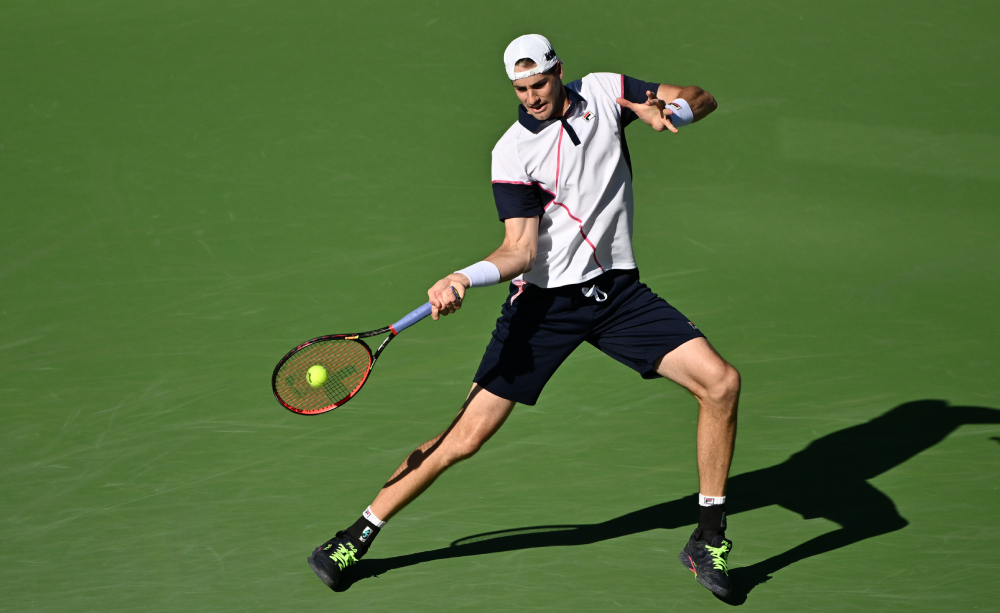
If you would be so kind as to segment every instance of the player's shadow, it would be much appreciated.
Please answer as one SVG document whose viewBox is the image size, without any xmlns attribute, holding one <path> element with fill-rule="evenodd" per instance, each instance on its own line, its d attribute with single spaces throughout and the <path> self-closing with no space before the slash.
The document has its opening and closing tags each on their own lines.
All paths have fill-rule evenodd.
<svg viewBox="0 0 1000 613">
<path fill-rule="evenodd" d="M 728 485 L 727 515 L 733 515 L 776 504 L 809 519 L 822 517 L 839 524 L 840 528 L 795 546 L 776 556 L 729 571 L 734 588 L 728 603 L 742 605 L 750 591 L 779 570 L 801 560 L 900 529 L 908 525 L 890 498 L 867 482 L 939 443 L 962 424 L 1000 424 L 1000 410 L 980 407 L 952 406 L 940 400 L 923 400 L 903 404 L 874 419 L 819 438 L 781 464 L 732 477 Z M 428 561 L 543 547 L 583 545 L 651 530 L 690 527 L 697 523 L 696 493 L 595 524 L 534 526 L 474 535 L 454 541 L 449 547 L 383 559 L 364 559 L 342 577 L 335 591 L 344 591 L 360 580 Z M 678 552 L 687 538 L 686 534 L 676 542 Z M 678 571 L 688 572 L 677 563 Z"/>
</svg>

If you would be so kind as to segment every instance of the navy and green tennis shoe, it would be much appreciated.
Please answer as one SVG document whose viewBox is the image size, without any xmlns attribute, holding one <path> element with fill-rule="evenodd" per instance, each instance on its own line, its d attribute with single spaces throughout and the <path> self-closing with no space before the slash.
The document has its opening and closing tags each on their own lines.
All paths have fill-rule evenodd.
<svg viewBox="0 0 1000 613">
<path fill-rule="evenodd" d="M 336 536 L 317 548 L 307 560 L 311 568 L 322 581 L 331 589 L 335 587 L 344 571 L 349 567 L 357 563 L 365 551 L 356 546 L 351 536 L 345 531 L 340 531 Z"/>
<path fill-rule="evenodd" d="M 728 556 L 732 549 L 734 543 L 722 535 L 716 535 L 710 543 L 701 539 L 701 530 L 697 529 L 692 535 L 687 544 L 681 552 L 678 557 L 683 565 L 696 574 L 697 581 L 720 597 L 725 598 L 730 595 L 730 582 L 728 574 Z"/>
</svg>

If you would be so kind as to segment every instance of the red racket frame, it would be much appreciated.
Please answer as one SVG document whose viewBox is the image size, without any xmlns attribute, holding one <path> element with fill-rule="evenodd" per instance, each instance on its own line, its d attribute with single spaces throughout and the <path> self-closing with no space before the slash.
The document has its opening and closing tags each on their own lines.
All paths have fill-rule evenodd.
<svg viewBox="0 0 1000 613">
<path fill-rule="evenodd" d="M 277 364 L 272 375 L 272 391 L 278 402 L 288 410 L 301 415 L 316 415 L 326 413 L 335 409 L 349 401 L 359 392 L 366 382 L 380 354 L 388 344 L 397 334 L 391 326 L 363 333 L 327 335 L 308 340 L 288 352 Z M 290 405 L 282 399 L 277 390 L 277 379 L 280 369 L 290 358 L 303 349 L 319 342 L 332 340 L 344 340 L 357 342 L 366 350 L 369 356 L 369 365 L 362 379 L 348 396 L 337 402 L 316 410 L 302 410 Z M 386 333 L 390 334 L 382 343 L 374 354 L 368 344 L 359 339 L 380 335 Z"/>
</svg>

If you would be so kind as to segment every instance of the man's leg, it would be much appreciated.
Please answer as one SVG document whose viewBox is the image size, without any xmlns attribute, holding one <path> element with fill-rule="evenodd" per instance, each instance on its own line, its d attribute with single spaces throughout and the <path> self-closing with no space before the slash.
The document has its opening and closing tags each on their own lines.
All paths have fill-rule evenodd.
<svg viewBox="0 0 1000 613">
<path fill-rule="evenodd" d="M 675 382 L 689 390 L 699 402 L 699 416 L 697 432 L 697 449 L 700 490 L 704 496 L 724 496 L 726 483 L 734 449 L 737 421 L 737 410 L 740 391 L 740 376 L 736 369 L 725 361 L 704 338 L 696 338 L 683 344 L 663 357 L 656 365 L 657 373 Z"/>
<path fill-rule="evenodd" d="M 319 578 L 331 588 L 336 585 L 342 572 L 363 556 L 384 523 L 418 496 L 448 467 L 474 454 L 502 425 L 512 410 L 515 403 L 495 395 L 475 384 L 458 415 L 446 431 L 415 449 L 392 475 L 372 504 L 354 524 L 316 549 L 307 561 Z"/>
<path fill-rule="evenodd" d="M 425 443 L 412 452 L 393 474 L 380 492 L 371 506 L 372 512 L 383 521 L 388 520 L 423 492 L 442 473 L 450 466 L 473 455 L 502 425 L 513 409 L 515 403 L 495 395 L 476 384 L 472 389 L 459 414 L 446 431 Z"/>
<path fill-rule="evenodd" d="M 728 557 L 733 542 L 725 538 L 725 490 L 735 442 L 740 381 L 739 373 L 717 354 L 705 338 L 697 338 L 686 342 L 663 357 L 656 365 L 657 373 L 678 383 L 690 391 L 699 402 L 699 416 L 697 434 L 697 449 L 700 490 L 699 498 L 700 512 L 699 525 L 679 555 L 681 563 L 695 573 L 699 582 L 722 598 L 729 597 Z"/>
</svg>

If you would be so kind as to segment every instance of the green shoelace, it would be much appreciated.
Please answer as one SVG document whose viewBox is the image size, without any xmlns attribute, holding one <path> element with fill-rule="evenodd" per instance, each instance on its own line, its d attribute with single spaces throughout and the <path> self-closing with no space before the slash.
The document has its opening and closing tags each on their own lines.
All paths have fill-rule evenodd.
<svg viewBox="0 0 1000 613">
<path fill-rule="evenodd" d="M 350 549 L 346 548 L 343 544 L 339 544 L 337 549 L 328 555 L 338 566 L 342 571 L 349 566 L 354 564 L 358 561 L 355 555 L 356 549 L 350 544 Z"/>
<path fill-rule="evenodd" d="M 722 570 L 728 575 L 728 569 L 727 558 L 730 548 L 729 544 L 724 542 L 720 547 L 713 547 L 707 544 L 706 547 L 713 559 L 713 565 L 715 569 Z"/>
</svg>

